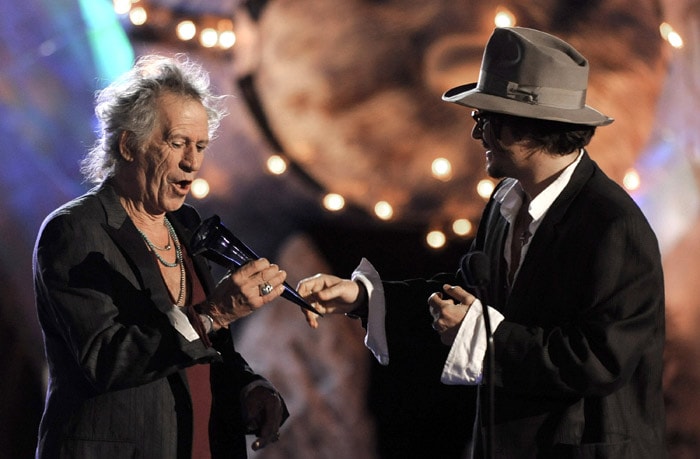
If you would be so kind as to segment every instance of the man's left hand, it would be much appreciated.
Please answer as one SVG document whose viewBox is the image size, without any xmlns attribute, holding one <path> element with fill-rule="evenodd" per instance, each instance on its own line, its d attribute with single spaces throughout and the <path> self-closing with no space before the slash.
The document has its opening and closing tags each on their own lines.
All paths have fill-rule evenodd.
<svg viewBox="0 0 700 459">
<path fill-rule="evenodd" d="M 445 284 L 443 287 L 443 292 L 436 292 L 431 295 L 428 300 L 431 315 L 433 318 L 433 327 L 440 335 L 442 343 L 446 345 L 451 346 L 455 339 L 461 324 L 470 306 L 476 298 L 461 287 Z"/>
<path fill-rule="evenodd" d="M 281 397 L 275 392 L 269 388 L 262 386 L 257 386 L 250 390 L 243 401 L 244 415 L 249 431 L 254 432 L 258 438 L 252 443 L 252 449 L 257 450 L 261 449 L 272 443 L 276 442 L 280 438 L 279 429 L 283 419 L 283 403 Z"/>
</svg>

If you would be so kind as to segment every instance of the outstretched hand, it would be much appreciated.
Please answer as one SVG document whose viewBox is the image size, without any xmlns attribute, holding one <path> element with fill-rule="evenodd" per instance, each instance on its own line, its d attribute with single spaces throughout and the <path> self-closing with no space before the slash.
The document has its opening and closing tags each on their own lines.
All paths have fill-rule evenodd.
<svg viewBox="0 0 700 459">
<path fill-rule="evenodd" d="M 349 279 L 344 279 L 328 274 L 316 274 L 316 275 L 303 279 L 298 283 L 297 288 L 298 293 L 310 303 L 322 314 L 344 314 L 353 311 L 359 306 L 362 301 L 366 301 L 365 297 L 361 295 L 361 286 L 356 282 Z M 318 315 L 310 311 L 302 309 L 308 323 L 313 329 L 318 327 Z"/>
</svg>

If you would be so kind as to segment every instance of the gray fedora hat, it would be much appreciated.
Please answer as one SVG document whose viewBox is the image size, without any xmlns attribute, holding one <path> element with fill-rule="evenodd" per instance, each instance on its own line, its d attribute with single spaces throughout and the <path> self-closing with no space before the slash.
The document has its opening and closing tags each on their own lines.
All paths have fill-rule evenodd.
<svg viewBox="0 0 700 459">
<path fill-rule="evenodd" d="M 554 36 L 537 30 L 519 27 L 496 28 L 485 47 L 478 82 L 459 86 L 449 90 L 442 96 L 443 100 L 482 110 L 531 118 L 595 126 L 611 124 L 614 120 L 585 104 L 589 67 L 587 59 L 569 44 Z"/>
</svg>

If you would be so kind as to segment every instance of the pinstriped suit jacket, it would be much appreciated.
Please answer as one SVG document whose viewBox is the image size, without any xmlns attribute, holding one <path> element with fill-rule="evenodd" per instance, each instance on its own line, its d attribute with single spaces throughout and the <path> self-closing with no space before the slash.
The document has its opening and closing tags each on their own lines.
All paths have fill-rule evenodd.
<svg viewBox="0 0 700 459">
<path fill-rule="evenodd" d="M 213 457 L 245 458 L 245 429 L 242 422 L 239 398 L 240 388 L 261 376 L 255 375 L 235 349 L 229 332 L 223 329 L 213 340 L 214 348 L 206 348 L 200 340 L 189 342 L 172 327 L 165 314 L 172 303 L 158 270 L 132 222 L 127 216 L 111 186 L 106 183 L 56 210 L 43 223 L 35 248 L 34 261 L 36 300 L 49 368 L 49 383 L 37 450 L 37 458 L 189 458 L 191 454 L 192 428 L 192 407 L 184 369 L 198 362 L 210 362 L 213 402 L 210 432 Z M 195 210 L 186 205 L 169 216 L 183 245 L 189 244 L 190 232 L 201 220 Z M 204 260 L 195 255 L 192 262 L 206 293 L 211 291 L 214 281 Z"/>
</svg>

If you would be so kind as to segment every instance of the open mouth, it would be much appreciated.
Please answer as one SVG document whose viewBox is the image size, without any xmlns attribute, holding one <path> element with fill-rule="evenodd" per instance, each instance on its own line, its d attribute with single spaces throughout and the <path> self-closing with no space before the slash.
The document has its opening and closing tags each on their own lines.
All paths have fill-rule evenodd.
<svg viewBox="0 0 700 459">
<path fill-rule="evenodd" d="M 174 184 L 178 190 L 182 191 L 183 192 L 188 192 L 191 186 L 192 182 L 193 181 L 187 180 L 180 180 L 182 181 L 178 181 L 174 182 Z"/>
</svg>

